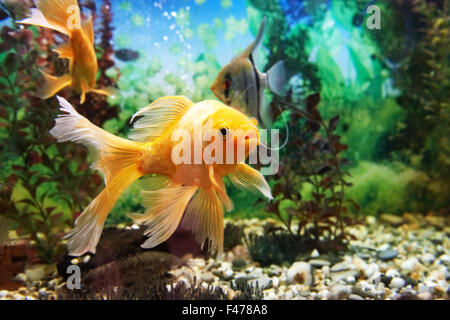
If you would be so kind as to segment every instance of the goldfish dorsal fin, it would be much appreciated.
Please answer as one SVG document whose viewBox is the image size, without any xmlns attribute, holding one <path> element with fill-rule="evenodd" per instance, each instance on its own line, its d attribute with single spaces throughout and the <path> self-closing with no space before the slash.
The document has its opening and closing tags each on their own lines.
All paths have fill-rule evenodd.
<svg viewBox="0 0 450 320">
<path fill-rule="evenodd" d="M 143 108 L 133 115 L 131 122 L 137 117 L 143 116 L 135 122 L 134 127 L 129 137 L 135 141 L 150 142 L 162 136 L 170 130 L 180 119 L 193 104 L 194 103 L 184 96 L 171 96 L 167 97 L 163 97 L 156 100 L 148 106 Z"/>
<path fill-rule="evenodd" d="M 83 21 L 81 25 L 81 27 L 84 33 L 88 38 L 91 44 L 93 45 L 94 43 L 94 34 L 93 25 L 92 16 L 89 16 L 89 18 Z"/>
<path fill-rule="evenodd" d="M 260 172 L 254 169 L 248 165 L 244 163 L 240 163 L 235 170 L 228 174 L 230 179 L 234 186 L 241 189 L 247 189 L 253 192 L 258 191 L 262 193 L 266 197 L 270 200 L 273 199 L 270 188 L 266 181 Z"/>
<path fill-rule="evenodd" d="M 253 41 L 241 55 L 243 57 L 250 57 L 250 56 L 257 48 L 261 43 L 264 37 L 264 33 L 266 21 L 266 17 L 264 17 L 261 22 L 260 25 L 256 39 Z"/>
<path fill-rule="evenodd" d="M 224 210 L 222 204 L 219 199 L 217 194 L 213 188 L 206 189 L 199 189 L 187 207 L 186 212 L 182 221 L 182 226 L 192 231 L 195 236 L 196 241 L 203 247 L 207 239 L 210 241 L 208 248 L 213 252 L 217 250 L 219 255 L 222 253 L 224 237 L 223 218 Z"/>
</svg>

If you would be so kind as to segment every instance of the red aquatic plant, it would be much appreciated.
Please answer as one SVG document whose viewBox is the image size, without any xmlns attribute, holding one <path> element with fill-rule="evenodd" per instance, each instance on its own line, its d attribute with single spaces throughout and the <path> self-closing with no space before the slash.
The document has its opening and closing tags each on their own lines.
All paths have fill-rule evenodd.
<svg viewBox="0 0 450 320">
<path fill-rule="evenodd" d="M 52 69 L 57 75 L 64 66 L 55 64 L 53 59 L 57 61 L 61 60 L 43 51 L 43 46 L 47 51 L 54 42 L 54 35 L 41 28 L 12 28 L 4 26 L 0 32 L 0 159 L 3 167 L 0 176 L 0 214 L 18 223 L 17 233 L 32 239 L 42 261 L 51 262 L 64 251 L 61 240 L 65 230 L 71 226 L 76 216 L 97 191 L 103 179 L 88 169 L 86 164 L 87 150 L 83 147 L 76 145 L 58 144 L 49 133 L 58 109 L 55 99 L 42 100 L 35 95 L 42 82 L 40 68 Z"/>
<path fill-rule="evenodd" d="M 318 108 L 320 94 L 313 94 L 306 99 L 306 107 L 303 111 L 290 105 L 290 139 L 280 165 L 280 170 L 274 178 L 275 185 L 272 191 L 275 199 L 267 207 L 267 211 L 276 215 L 290 232 L 298 235 L 302 235 L 312 240 L 313 246 L 320 250 L 333 249 L 339 250 L 344 246 L 350 235 L 346 233 L 345 227 L 355 222 L 347 214 L 348 206 L 353 206 L 355 210 L 360 210 L 358 204 L 345 197 L 345 189 L 352 185 L 347 180 L 348 173 L 343 169 L 350 161 L 341 155 L 343 151 L 347 150 L 348 146 L 340 141 L 340 136 L 335 133 L 339 120 L 339 115 L 327 121 L 323 120 Z M 304 185 L 310 185 L 312 189 L 311 196 L 305 199 L 301 193 Z M 283 200 L 289 200 L 290 204 L 286 210 L 288 215 L 283 215 L 280 205 Z M 295 232 L 293 226 L 296 220 L 297 227 Z"/>
</svg>

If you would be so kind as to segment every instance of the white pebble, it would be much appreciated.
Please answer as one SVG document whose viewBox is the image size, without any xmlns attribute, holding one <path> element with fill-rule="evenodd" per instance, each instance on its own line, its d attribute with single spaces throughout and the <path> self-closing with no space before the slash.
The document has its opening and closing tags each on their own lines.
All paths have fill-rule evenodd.
<svg viewBox="0 0 450 320">
<path fill-rule="evenodd" d="M 412 271 L 419 262 L 417 258 L 416 257 L 412 257 L 408 259 L 401 264 L 401 269 L 407 271 Z"/>
<path fill-rule="evenodd" d="M 389 277 L 393 278 L 395 277 L 399 277 L 400 275 L 400 274 L 397 270 L 393 269 L 388 269 L 386 272 L 386 276 Z"/>
<path fill-rule="evenodd" d="M 286 279 L 287 283 L 293 284 L 296 283 L 303 284 L 309 286 L 313 285 L 313 276 L 312 269 L 310 264 L 305 262 L 296 262 L 287 270 L 286 275 Z"/>
<path fill-rule="evenodd" d="M 435 260 L 435 256 L 434 255 L 430 253 L 428 253 L 424 254 L 421 258 L 421 261 L 426 264 L 430 264 Z"/>
<path fill-rule="evenodd" d="M 390 285 L 391 287 L 400 289 L 400 288 L 404 287 L 404 286 L 406 283 L 404 279 L 399 277 L 396 277 L 391 280 Z"/>
<path fill-rule="evenodd" d="M 317 258 L 321 255 L 320 254 L 317 249 L 315 249 L 312 251 L 310 256 L 313 258 Z"/>
<path fill-rule="evenodd" d="M 131 228 L 135 230 L 136 230 L 140 229 L 139 225 L 135 224 L 132 224 Z"/>
<path fill-rule="evenodd" d="M 86 255 L 83 259 L 83 263 L 88 263 L 90 260 L 91 256 L 90 255 Z"/>
<path fill-rule="evenodd" d="M 272 285 L 274 288 L 278 288 L 278 287 L 280 283 L 280 282 L 279 278 L 274 276 L 272 279 Z"/>
</svg>

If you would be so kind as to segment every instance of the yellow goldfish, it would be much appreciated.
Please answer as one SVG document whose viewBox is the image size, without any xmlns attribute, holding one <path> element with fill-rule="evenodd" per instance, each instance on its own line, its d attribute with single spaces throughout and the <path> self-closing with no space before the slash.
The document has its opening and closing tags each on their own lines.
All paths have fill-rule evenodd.
<svg viewBox="0 0 450 320">
<path fill-rule="evenodd" d="M 215 100 L 208 100 L 195 104 L 183 96 L 163 97 L 137 112 L 132 119 L 139 118 L 134 125 L 130 140 L 115 136 L 94 125 L 81 115 L 64 99 L 57 96 L 61 109 L 65 113 L 56 118 L 55 125 L 50 132 L 59 142 L 72 141 L 86 145 L 97 152 L 97 159 L 93 166 L 105 176 L 105 188 L 88 206 L 77 219 L 74 229 L 66 236 L 70 238 L 68 245 L 70 254 L 77 256 L 89 251 L 94 253 L 106 218 L 121 193 L 138 178 L 151 174 L 149 185 L 151 190 L 142 192 L 143 203 L 147 211 L 143 214 L 131 214 L 131 219 L 149 226 L 145 233 L 149 237 L 141 247 L 148 248 L 156 246 L 170 237 L 180 223 L 195 234 L 196 240 L 203 246 L 208 238 L 209 249 L 222 253 L 223 243 L 223 218 L 224 208 L 228 211 L 232 209 L 233 204 L 226 191 L 223 179 L 227 175 L 235 186 L 260 192 L 268 198 L 272 199 L 270 188 L 261 173 L 243 162 L 259 143 L 259 135 L 255 119 L 250 119 L 244 114 Z M 206 155 L 216 156 L 216 161 L 210 161 Z M 213 133 L 209 139 L 204 139 L 206 132 Z M 185 140 L 181 134 L 194 138 Z M 218 143 L 216 148 L 211 148 L 212 143 Z M 239 156 L 238 149 L 245 150 Z M 200 136 L 196 130 L 200 128 Z M 226 158 L 231 153 L 233 157 Z M 178 157 L 184 157 L 182 162 Z"/>
<path fill-rule="evenodd" d="M 90 92 L 94 92 L 99 94 L 108 95 L 108 91 L 94 88 L 96 80 L 96 75 L 98 67 L 94 45 L 94 38 L 93 23 L 91 18 L 81 21 L 80 11 L 77 0 L 35 0 L 36 8 L 31 8 L 31 17 L 18 21 L 18 23 L 34 25 L 52 29 L 69 36 L 69 42 L 64 43 L 53 50 L 58 54 L 60 58 L 65 58 L 69 60 L 69 73 L 61 77 L 56 77 L 46 73 L 42 72 L 45 79 L 45 83 L 38 94 L 41 98 L 46 99 L 52 96 L 62 89 L 69 86 L 78 93 L 81 93 L 81 104 L 84 103 L 86 93 Z"/>
<path fill-rule="evenodd" d="M 252 117 L 256 117 L 261 125 L 266 128 L 271 127 L 273 120 L 273 113 L 265 95 L 265 89 L 269 89 L 279 95 L 284 95 L 285 73 L 284 63 L 280 60 L 266 73 L 259 72 L 255 65 L 253 54 L 263 40 L 266 19 L 264 18 L 260 25 L 257 37 L 242 53 L 237 56 L 228 64 L 220 70 L 210 89 L 215 95 L 219 99 L 227 105 L 237 108 Z"/>
</svg>

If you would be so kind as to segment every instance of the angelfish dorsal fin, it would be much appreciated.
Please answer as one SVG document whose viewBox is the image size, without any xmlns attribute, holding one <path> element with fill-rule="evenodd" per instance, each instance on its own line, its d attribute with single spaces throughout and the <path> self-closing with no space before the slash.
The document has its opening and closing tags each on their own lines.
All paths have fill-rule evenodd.
<svg viewBox="0 0 450 320">
<path fill-rule="evenodd" d="M 129 137 L 132 140 L 144 142 L 150 142 L 162 136 L 170 130 L 193 104 L 194 103 L 184 96 L 169 96 L 167 97 L 163 97 L 156 100 L 148 106 L 143 108 L 133 115 L 131 122 L 138 116 L 143 116 L 136 121 Z"/>
<path fill-rule="evenodd" d="M 266 17 L 263 17 L 262 21 L 261 21 L 256 39 L 250 44 L 244 52 L 242 52 L 241 56 L 244 57 L 250 57 L 250 56 L 256 49 L 261 43 L 264 37 L 265 26 L 266 22 Z"/>
</svg>

